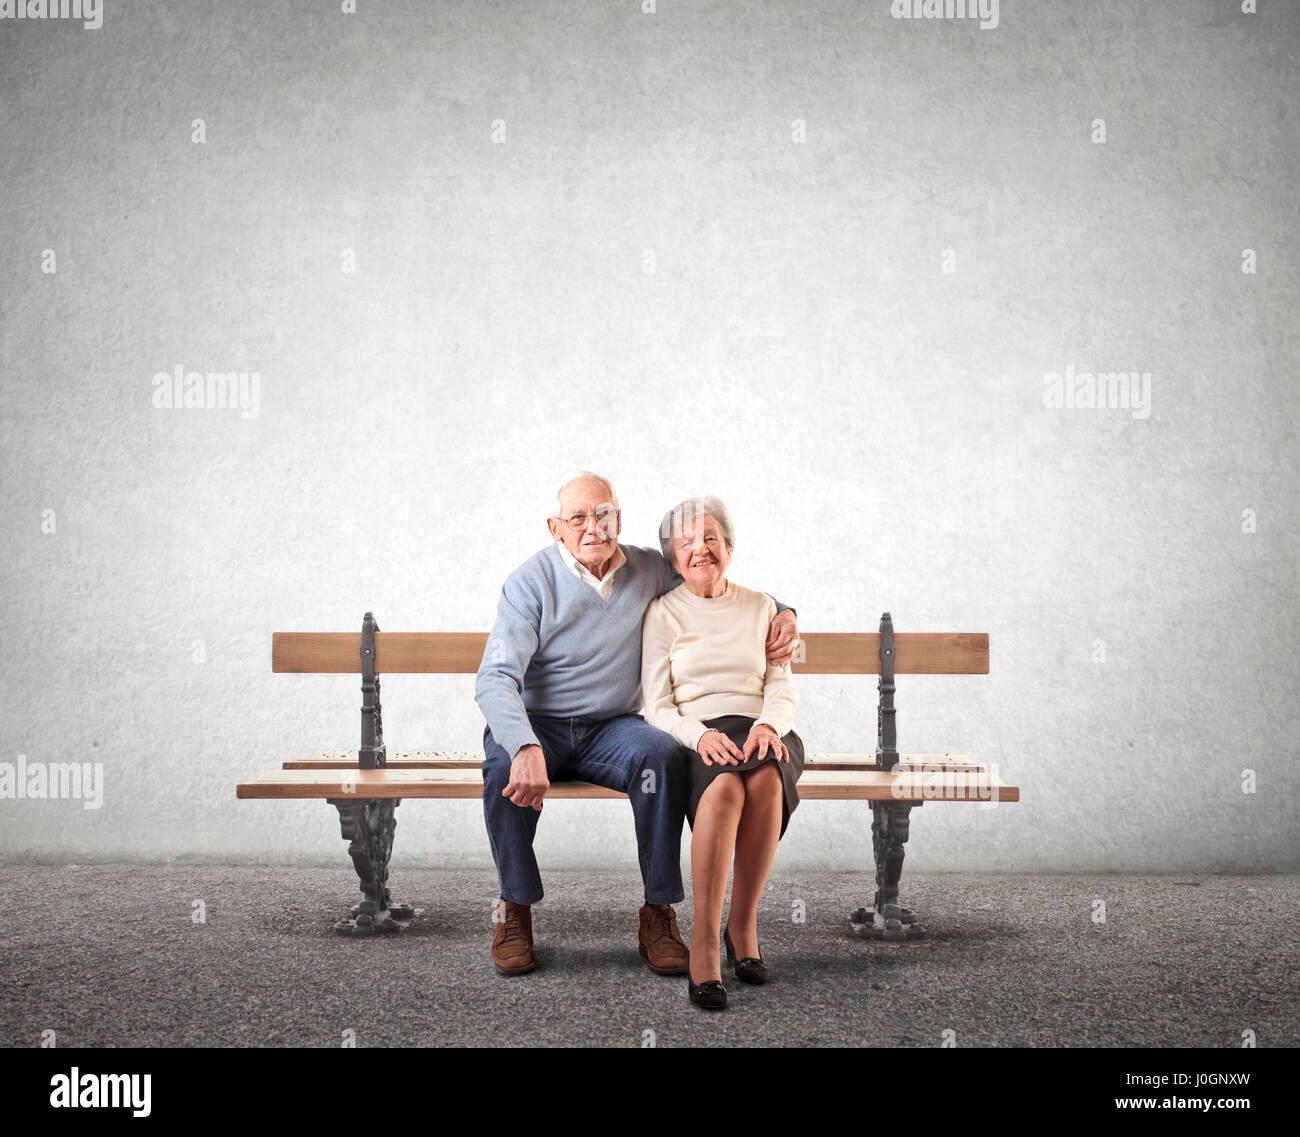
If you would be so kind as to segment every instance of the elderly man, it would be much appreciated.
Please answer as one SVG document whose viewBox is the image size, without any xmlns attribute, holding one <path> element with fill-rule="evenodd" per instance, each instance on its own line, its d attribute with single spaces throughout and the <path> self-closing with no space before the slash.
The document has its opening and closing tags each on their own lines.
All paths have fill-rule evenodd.
<svg viewBox="0 0 1300 1137">
<path fill-rule="evenodd" d="M 497 618 L 476 677 L 476 701 L 485 716 L 484 814 L 501 888 L 490 957 L 499 972 L 515 976 L 535 969 L 530 907 L 544 895 L 532 845 L 538 817 L 552 779 L 573 777 L 627 793 L 633 811 L 645 902 L 639 913 L 639 950 L 652 971 L 668 976 L 686 973 L 687 955 L 671 905 L 684 899 L 680 868 L 680 842 L 688 784 L 683 752 L 674 737 L 647 724 L 641 714 L 641 625 L 649 602 L 682 582 L 657 549 L 619 545 L 620 515 L 616 494 L 607 479 L 585 471 L 560 487 L 556 514 L 546 521 L 554 542 L 513 571 L 503 585 Z M 797 632 L 793 611 L 781 605 L 765 647 L 770 661 L 782 666 L 792 658 Z"/>
</svg>

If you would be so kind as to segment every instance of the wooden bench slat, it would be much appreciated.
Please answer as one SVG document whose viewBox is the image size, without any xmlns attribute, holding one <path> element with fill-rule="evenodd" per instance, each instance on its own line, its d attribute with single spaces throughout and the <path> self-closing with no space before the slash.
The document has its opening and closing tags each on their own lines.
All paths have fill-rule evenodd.
<svg viewBox="0 0 1300 1137">
<path fill-rule="evenodd" d="M 387 755 L 387 769 L 480 769 L 484 758 L 471 752 L 399 751 Z M 311 752 L 298 759 L 284 761 L 283 769 L 308 769 L 331 770 L 358 767 L 358 751 L 339 752 Z M 805 770 L 851 770 L 875 768 L 875 754 L 827 754 L 807 754 L 805 761 Z M 898 763 L 904 766 L 941 766 L 948 769 L 977 771 L 984 769 L 983 763 L 972 762 L 966 754 L 901 754 Z"/>
<path fill-rule="evenodd" d="M 482 659 L 488 633 L 393 633 L 377 632 L 375 636 L 377 672 L 382 673 L 475 673 Z M 361 633 L 309 633 L 273 632 L 272 637 L 273 672 L 311 673 L 360 673 Z"/>
<path fill-rule="evenodd" d="M 238 798 L 480 798 L 483 783 L 477 771 L 458 769 L 388 769 L 376 771 L 331 771 L 302 769 L 267 772 L 252 782 L 238 784 Z M 1019 801 L 1019 790 L 986 773 L 946 770 L 929 776 L 886 773 L 872 770 L 840 771 L 805 769 L 798 785 L 801 798 L 809 800 L 986 801 L 995 795 L 998 801 Z M 554 782 L 546 795 L 550 799 L 625 797 L 619 792 L 579 781 Z M 900 796 L 893 791 L 900 780 L 909 788 Z"/>
<path fill-rule="evenodd" d="M 895 633 L 895 674 L 989 674 L 989 638 L 987 633 Z M 817 674 L 881 674 L 880 635 L 876 633 L 812 633 L 799 636 L 804 645 L 804 659 L 791 665 L 794 672 Z"/>
<path fill-rule="evenodd" d="M 376 632 L 375 640 L 378 673 L 475 673 L 487 643 L 487 633 L 423 633 Z M 895 633 L 895 670 L 897 674 L 987 674 L 989 670 L 988 633 Z M 360 673 L 360 633 L 313 633 L 275 632 L 272 636 L 272 668 L 276 673 Z M 803 659 L 792 664 L 794 672 L 816 674 L 880 674 L 880 634 L 876 633 L 810 633 L 802 635 Z"/>
<path fill-rule="evenodd" d="M 345 776 L 344 771 L 288 770 L 264 773 L 255 781 L 237 785 L 238 798 L 482 798 L 482 779 L 479 771 L 462 769 L 389 769 L 376 771 L 348 769 Z M 552 783 L 547 797 L 572 798 L 626 797 L 622 793 L 580 781 Z M 345 791 L 344 784 L 350 779 L 351 788 Z"/>
</svg>

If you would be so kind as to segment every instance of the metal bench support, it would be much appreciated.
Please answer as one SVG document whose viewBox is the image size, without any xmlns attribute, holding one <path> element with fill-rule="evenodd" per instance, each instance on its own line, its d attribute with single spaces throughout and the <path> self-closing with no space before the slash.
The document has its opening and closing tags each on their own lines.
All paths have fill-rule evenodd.
<svg viewBox="0 0 1300 1137">
<path fill-rule="evenodd" d="M 351 908 L 351 918 L 342 920 L 336 926 L 336 930 L 358 936 L 372 936 L 378 932 L 398 931 L 415 916 L 412 906 L 393 902 L 387 886 L 388 870 L 392 852 L 396 822 L 395 809 L 401 799 L 342 798 L 326 800 L 338 809 L 342 837 L 349 842 L 348 850 L 359 878 L 364 900 Z M 386 769 L 386 752 L 383 738 L 380 684 L 376 663 L 375 632 L 379 630 L 372 613 L 367 612 L 363 620 L 361 650 L 362 676 L 361 741 L 359 752 L 359 768 L 365 770 Z"/>
<path fill-rule="evenodd" d="M 924 936 L 925 929 L 915 922 L 915 914 L 898 903 L 898 889 L 905 853 L 904 846 L 909 836 L 910 811 L 916 803 L 879 802 L 872 801 L 872 833 L 877 885 L 873 909 L 858 908 L 849 916 L 854 931 L 866 938 L 899 941 Z M 884 612 L 880 624 L 880 647 L 881 671 L 878 686 L 878 743 L 876 753 L 876 770 L 891 771 L 898 763 L 894 699 L 895 658 L 893 625 L 890 613 Z"/>
</svg>

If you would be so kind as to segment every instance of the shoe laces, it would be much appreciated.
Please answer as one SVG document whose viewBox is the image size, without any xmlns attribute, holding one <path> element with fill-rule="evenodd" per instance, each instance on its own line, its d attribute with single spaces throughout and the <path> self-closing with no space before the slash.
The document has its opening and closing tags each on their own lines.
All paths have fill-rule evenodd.
<svg viewBox="0 0 1300 1137">
<path fill-rule="evenodd" d="M 681 940 L 675 913 L 670 904 L 656 907 L 656 919 L 662 926 L 662 930 L 674 940 Z"/>
<path fill-rule="evenodd" d="M 522 935 L 523 927 L 523 918 L 522 911 L 517 907 L 503 901 L 504 911 L 504 918 L 503 923 L 506 935 L 514 933 Z"/>
</svg>

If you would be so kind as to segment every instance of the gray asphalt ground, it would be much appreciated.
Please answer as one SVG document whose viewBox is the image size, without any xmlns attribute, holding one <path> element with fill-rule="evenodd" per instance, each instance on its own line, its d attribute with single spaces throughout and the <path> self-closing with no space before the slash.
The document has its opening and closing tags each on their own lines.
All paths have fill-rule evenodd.
<svg viewBox="0 0 1300 1137">
<path fill-rule="evenodd" d="M 404 932 L 365 940 L 335 934 L 332 924 L 360 894 L 347 861 L 335 868 L 181 865 L 9 866 L 0 871 L 1 1045 L 36 1047 L 49 1029 L 60 1047 L 338 1047 L 350 1029 L 358 1047 L 480 1046 L 940 1046 L 948 1029 L 958 1047 L 1241 1047 L 1243 1031 L 1253 1030 L 1259 1047 L 1300 1045 L 1300 875 L 1232 876 L 904 874 L 904 902 L 916 909 L 929 935 L 903 944 L 870 942 L 853 935 L 846 916 L 870 898 L 865 878 L 837 873 L 773 874 L 760 913 L 760 938 L 774 978 L 763 988 L 728 981 L 729 1008 L 712 1014 L 688 1003 L 685 979 L 654 976 L 636 953 L 638 875 L 546 871 L 547 899 L 533 910 L 540 969 L 529 976 L 502 978 L 490 966 L 492 872 L 394 868 L 393 894 L 423 910 Z M 689 939 L 690 898 L 677 910 Z M 195 900 L 203 900 L 205 923 L 194 922 Z M 1105 905 L 1105 923 L 1094 922 L 1097 901 Z M 800 900 L 807 920 L 793 921 Z"/>
</svg>

